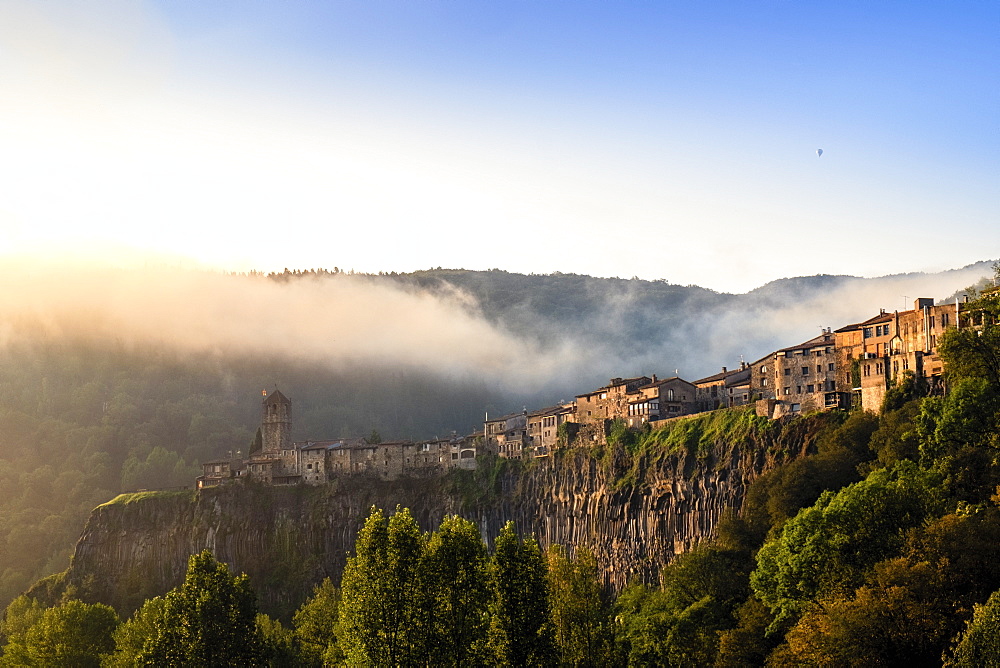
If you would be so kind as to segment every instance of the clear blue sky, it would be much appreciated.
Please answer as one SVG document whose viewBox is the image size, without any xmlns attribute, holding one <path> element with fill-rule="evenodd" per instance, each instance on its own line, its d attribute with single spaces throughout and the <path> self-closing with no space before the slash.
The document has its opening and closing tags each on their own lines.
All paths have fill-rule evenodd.
<svg viewBox="0 0 1000 668">
<path fill-rule="evenodd" d="M 0 52 L 6 79 L 0 98 L 0 175 L 11 193 L 0 204 L 0 252 L 180 256 L 228 270 L 328 267 L 401 271 L 437 266 L 644 277 L 740 292 L 781 276 L 827 273 L 870 275 L 955 267 L 1000 255 L 1000 3 L 996 2 L 366 2 L 0 2 Z"/>
</svg>

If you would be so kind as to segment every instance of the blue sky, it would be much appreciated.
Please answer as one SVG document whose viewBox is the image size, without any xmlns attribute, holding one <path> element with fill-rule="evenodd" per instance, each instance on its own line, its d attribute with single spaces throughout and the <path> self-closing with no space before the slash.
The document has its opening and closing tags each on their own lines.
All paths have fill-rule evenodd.
<svg viewBox="0 0 1000 668">
<path fill-rule="evenodd" d="M 150 2 L 58 3 L 0 2 L 0 62 L 5 62 L 0 107 L 0 177 L 11 189 L 0 205 L 0 252 L 90 255 L 114 262 L 156 254 L 229 270 L 329 267 L 402 271 L 437 266 L 646 277 L 740 292 L 782 276 L 828 273 L 871 275 L 950 268 L 1000 256 L 1000 138 L 1000 4 L 990 3 L 595 2 Z"/>
</svg>

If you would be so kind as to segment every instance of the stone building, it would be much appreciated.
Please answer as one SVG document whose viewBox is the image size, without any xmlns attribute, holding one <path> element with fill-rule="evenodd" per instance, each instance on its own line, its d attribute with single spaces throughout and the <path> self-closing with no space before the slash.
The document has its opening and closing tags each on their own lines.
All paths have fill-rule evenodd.
<svg viewBox="0 0 1000 668">
<path fill-rule="evenodd" d="M 487 417 L 484 427 L 486 445 L 487 449 L 498 454 L 501 458 L 520 459 L 524 451 L 530 444 L 527 427 L 528 412 L 525 408 L 521 413 L 511 413 L 491 420 Z"/>
<path fill-rule="evenodd" d="M 758 414 L 775 418 L 783 415 L 846 407 L 848 403 L 848 396 L 837 390 L 837 359 L 835 334 L 828 330 L 823 330 L 822 334 L 800 344 L 778 350 L 751 364 L 750 392 L 758 402 Z"/>
<path fill-rule="evenodd" d="M 291 442 L 292 413 L 290 399 L 276 391 L 263 399 L 261 424 L 258 434 L 260 446 L 244 461 L 238 452 L 236 457 L 204 462 L 202 475 L 197 480 L 198 488 L 210 487 L 240 479 L 248 479 L 273 484 L 322 484 L 339 475 L 361 474 L 376 475 L 386 480 L 406 476 L 434 474 L 450 468 L 474 469 L 483 443 L 483 436 L 457 437 L 418 442 L 404 441 L 369 443 L 363 438 L 297 442 Z"/>
<path fill-rule="evenodd" d="M 908 371 L 926 382 L 932 392 L 943 391 L 943 364 L 937 353 L 938 337 L 949 327 L 957 326 L 960 322 L 960 303 L 936 304 L 929 298 L 917 298 L 912 310 L 888 313 L 883 309 L 880 314 L 862 322 L 846 326 L 836 331 L 838 352 L 842 366 L 850 365 L 849 372 L 842 372 L 838 380 L 841 387 L 849 386 L 851 391 L 859 395 L 862 409 L 875 412 L 879 411 L 889 387 Z"/>
<path fill-rule="evenodd" d="M 649 383 L 639 387 L 627 394 L 628 400 L 628 408 L 626 416 L 616 415 L 612 417 L 625 419 L 630 426 L 639 426 L 647 422 L 653 422 L 689 414 L 696 412 L 696 386 L 689 382 L 676 376 L 665 379 L 657 379 L 655 374 Z"/>
<path fill-rule="evenodd" d="M 527 435 L 533 457 L 547 456 L 558 443 L 558 429 L 561 424 L 571 421 L 575 414 L 575 405 L 573 401 L 549 407 L 528 413 L 527 418 Z"/>
<path fill-rule="evenodd" d="M 705 411 L 748 404 L 749 400 L 750 376 L 750 367 L 746 362 L 741 362 L 739 367 L 731 370 L 723 366 L 721 372 L 692 382 L 696 389 L 696 410 Z"/>
<path fill-rule="evenodd" d="M 614 378 L 610 380 L 608 385 L 593 391 L 575 396 L 575 423 L 584 424 L 617 418 L 627 418 L 630 395 L 636 392 L 639 387 L 647 386 L 657 379 L 644 376 L 632 378 Z"/>
</svg>

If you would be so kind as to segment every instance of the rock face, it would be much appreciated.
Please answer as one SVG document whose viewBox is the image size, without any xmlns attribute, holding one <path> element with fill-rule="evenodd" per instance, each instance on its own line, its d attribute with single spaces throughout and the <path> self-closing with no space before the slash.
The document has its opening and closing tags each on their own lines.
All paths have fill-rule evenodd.
<svg viewBox="0 0 1000 668">
<path fill-rule="evenodd" d="M 567 449 L 524 466 L 484 466 L 477 473 L 456 472 L 443 477 L 386 481 L 358 476 L 341 478 L 324 486 L 281 487 L 241 483 L 194 492 L 162 493 L 124 497 L 95 509 L 79 541 L 63 585 L 75 586 L 83 598 L 105 602 L 128 614 L 150 596 L 160 595 L 182 582 L 188 556 L 207 547 L 237 572 L 246 572 L 259 595 L 261 610 L 286 619 L 324 576 L 337 582 L 355 538 L 373 504 L 390 512 L 398 505 L 408 507 L 422 529 L 435 530 L 446 514 L 457 514 L 477 522 L 490 545 L 505 523 L 512 520 L 520 533 L 534 533 L 544 549 L 553 542 L 571 547 L 586 545 L 594 552 L 609 587 L 617 591 L 635 576 L 650 582 L 665 562 L 711 535 L 723 514 L 739 509 L 748 484 L 764 472 L 807 451 L 823 417 L 801 418 L 783 425 L 746 417 L 751 427 L 714 433 L 710 417 L 685 421 L 684 432 L 657 451 L 630 454 L 623 444 Z"/>
</svg>

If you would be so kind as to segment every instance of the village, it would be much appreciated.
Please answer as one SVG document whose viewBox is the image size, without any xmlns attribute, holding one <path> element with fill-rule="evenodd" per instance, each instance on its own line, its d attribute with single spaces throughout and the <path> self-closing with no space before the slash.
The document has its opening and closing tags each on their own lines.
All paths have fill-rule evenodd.
<svg viewBox="0 0 1000 668">
<path fill-rule="evenodd" d="M 319 485 L 343 475 L 367 474 L 390 480 L 405 476 L 435 475 L 452 468 L 475 469 L 478 458 L 488 454 L 511 459 L 548 457 L 570 431 L 589 433 L 594 440 L 602 437 L 608 421 L 621 420 L 635 428 L 708 411 L 753 405 L 758 416 L 776 419 L 802 413 L 857 407 L 878 413 L 888 389 L 907 372 L 923 380 L 931 393 L 944 392 L 943 363 L 937 354 L 938 338 L 948 327 L 978 326 L 976 312 L 963 309 L 961 302 L 935 304 L 933 299 L 919 297 L 910 311 L 881 311 L 869 319 L 833 330 L 824 329 L 816 338 L 771 352 L 757 360 L 692 381 L 676 377 L 643 376 L 611 379 L 607 385 L 575 396 L 575 400 L 539 409 L 486 418 L 482 429 L 468 435 L 425 441 L 371 442 L 363 438 L 292 442 L 292 402 L 279 391 L 264 393 L 258 444 L 244 459 L 241 454 L 203 463 L 203 475 L 196 480 L 199 489 L 245 479 L 279 485 L 304 484 Z"/>
</svg>

